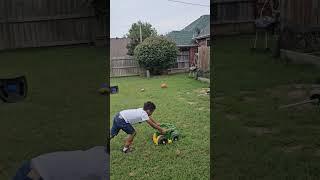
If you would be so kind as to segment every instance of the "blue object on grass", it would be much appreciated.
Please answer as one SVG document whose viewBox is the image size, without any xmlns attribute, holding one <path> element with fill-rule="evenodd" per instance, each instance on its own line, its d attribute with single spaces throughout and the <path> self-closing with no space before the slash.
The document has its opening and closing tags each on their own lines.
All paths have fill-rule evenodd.
<svg viewBox="0 0 320 180">
<path fill-rule="evenodd" d="M 110 88 L 110 92 L 111 94 L 115 94 L 118 93 L 119 89 L 118 90 L 118 86 L 111 86 Z"/>
<path fill-rule="evenodd" d="M 104 90 L 102 89 L 108 90 L 111 94 L 115 94 L 119 92 L 119 90 L 118 86 L 113 86 L 109 87 L 107 83 L 105 83 L 101 85 L 101 89 Z"/>
<path fill-rule="evenodd" d="M 0 78 L 0 99 L 5 102 L 8 103 L 13 103 L 21 101 L 25 99 L 27 95 L 27 90 L 28 92 L 26 77 L 24 76 L 16 76 L 18 77 L 10 78 Z"/>
<path fill-rule="evenodd" d="M 14 93 L 18 92 L 18 85 L 16 84 L 8 84 L 7 87 L 8 92 L 10 93 Z"/>
</svg>

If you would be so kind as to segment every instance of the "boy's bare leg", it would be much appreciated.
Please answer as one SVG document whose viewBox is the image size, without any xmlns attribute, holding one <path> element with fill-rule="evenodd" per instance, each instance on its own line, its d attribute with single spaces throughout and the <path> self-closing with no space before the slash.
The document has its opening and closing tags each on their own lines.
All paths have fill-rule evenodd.
<svg viewBox="0 0 320 180">
<path fill-rule="evenodd" d="M 129 134 L 127 138 L 126 137 L 125 146 L 123 146 L 127 149 L 128 147 L 129 149 L 131 145 L 136 134 L 135 131 L 133 134 Z"/>
<path fill-rule="evenodd" d="M 125 147 L 130 147 L 130 145 L 131 145 L 136 134 L 137 133 L 132 133 L 134 134 L 129 134 L 125 142 Z"/>
</svg>

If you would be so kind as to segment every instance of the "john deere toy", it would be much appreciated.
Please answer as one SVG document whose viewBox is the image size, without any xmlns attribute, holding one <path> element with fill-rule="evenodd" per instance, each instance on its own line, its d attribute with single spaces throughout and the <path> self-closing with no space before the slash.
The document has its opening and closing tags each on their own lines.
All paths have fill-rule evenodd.
<svg viewBox="0 0 320 180">
<path fill-rule="evenodd" d="M 156 145 L 163 144 L 169 144 L 175 141 L 178 141 L 180 136 L 180 134 L 179 132 L 174 125 L 168 123 L 164 123 L 159 126 L 162 128 L 167 129 L 167 132 L 163 135 L 158 132 L 154 133 L 153 136 L 153 141 Z"/>
</svg>

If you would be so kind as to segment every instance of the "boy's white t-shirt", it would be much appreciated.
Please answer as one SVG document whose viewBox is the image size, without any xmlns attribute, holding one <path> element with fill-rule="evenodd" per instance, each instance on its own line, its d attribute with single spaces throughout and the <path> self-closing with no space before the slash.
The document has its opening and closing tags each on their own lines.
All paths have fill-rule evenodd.
<svg viewBox="0 0 320 180">
<path fill-rule="evenodd" d="M 138 123 L 143 122 L 149 119 L 149 117 L 147 113 L 142 109 L 144 108 L 140 108 L 136 109 L 131 109 L 120 111 L 120 114 L 124 119 L 127 123 L 134 124 Z"/>
</svg>

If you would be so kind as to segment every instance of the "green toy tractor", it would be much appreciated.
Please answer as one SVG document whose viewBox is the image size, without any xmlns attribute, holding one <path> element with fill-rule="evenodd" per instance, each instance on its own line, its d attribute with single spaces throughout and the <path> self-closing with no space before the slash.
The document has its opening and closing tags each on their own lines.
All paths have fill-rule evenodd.
<svg viewBox="0 0 320 180">
<path fill-rule="evenodd" d="M 162 128 L 167 129 L 167 132 L 163 135 L 158 132 L 155 132 L 153 135 L 153 140 L 154 144 L 158 145 L 161 144 L 169 144 L 175 141 L 178 141 L 180 136 L 180 134 L 179 132 L 174 125 L 168 123 L 164 123 L 159 126 Z"/>
</svg>

